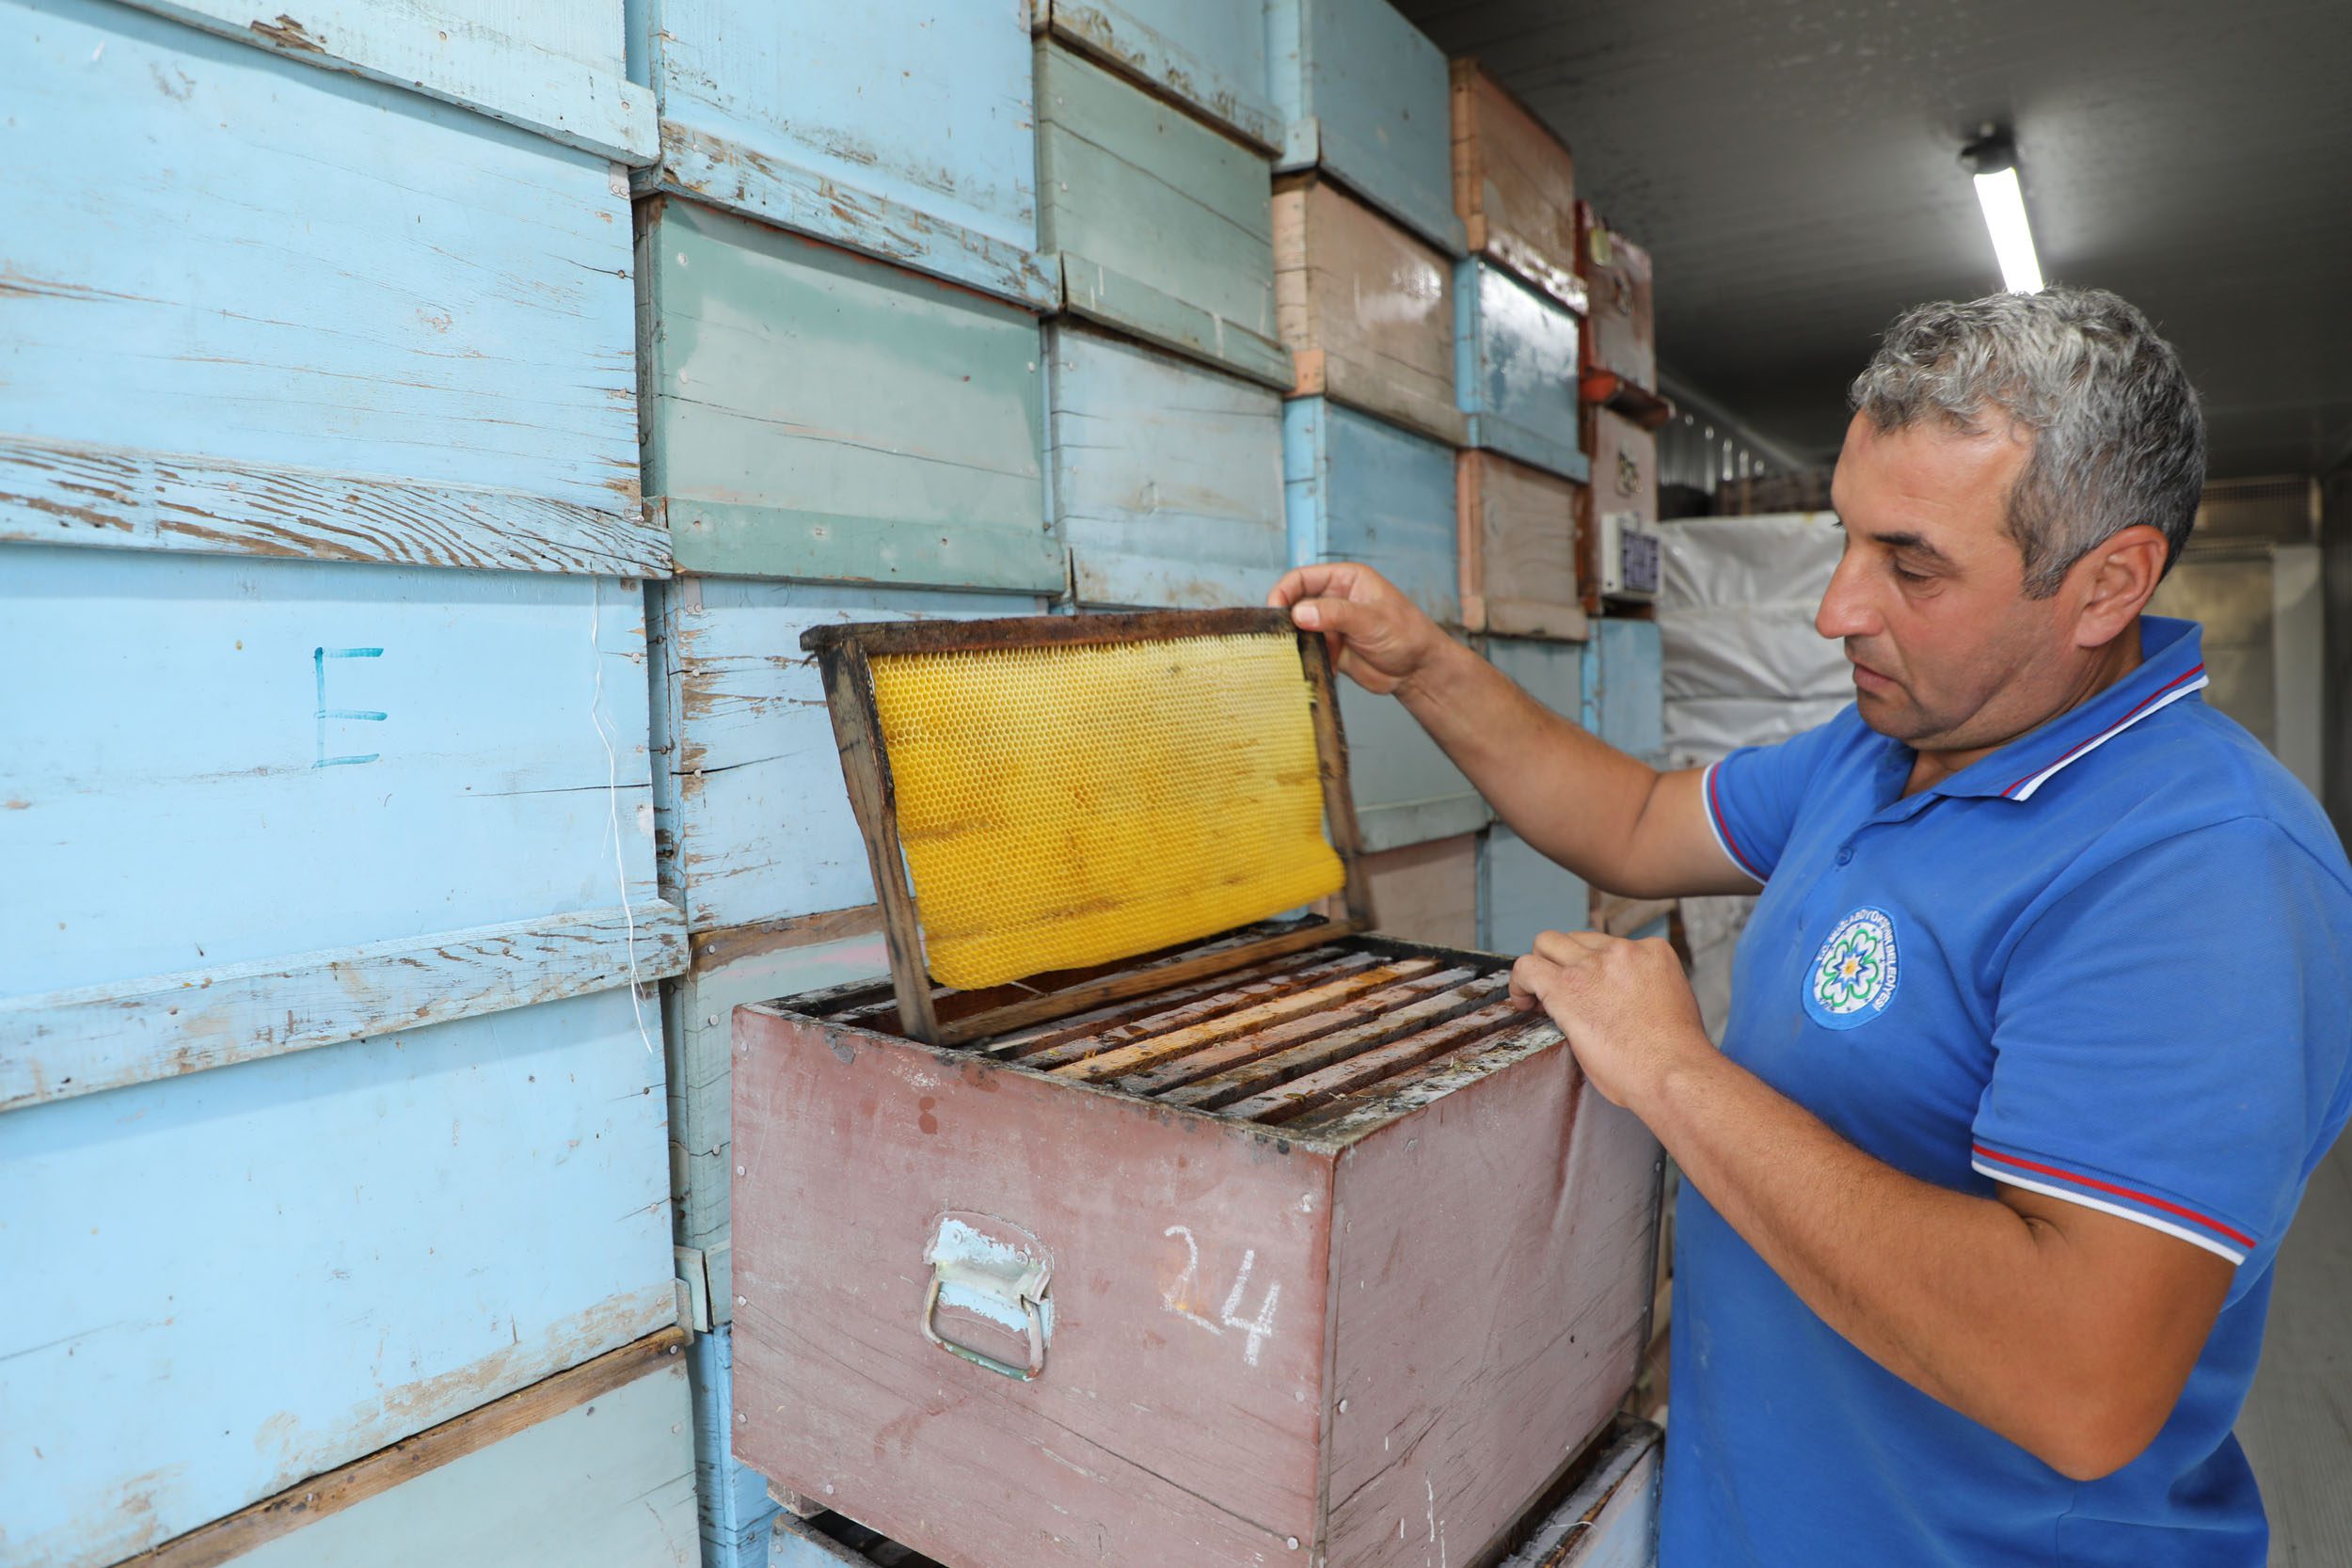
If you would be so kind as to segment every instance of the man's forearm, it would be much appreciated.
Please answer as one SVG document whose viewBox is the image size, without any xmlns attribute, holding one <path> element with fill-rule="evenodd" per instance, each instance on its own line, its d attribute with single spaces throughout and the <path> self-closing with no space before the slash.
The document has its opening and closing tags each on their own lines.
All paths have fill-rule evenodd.
<svg viewBox="0 0 2352 1568">
<path fill-rule="evenodd" d="M 1952 1191 L 1908 1176 L 1857 1149 L 1813 1116 L 1710 1048 L 1664 1072 L 1636 1110 L 1659 1135 L 1689 1180 L 1810 1308 L 1868 1356 L 1923 1391 L 2065 1468 L 2082 1449 L 2079 1415 L 2116 1382 L 2097 1346 L 2084 1344 L 2066 1297 L 2065 1238 L 1997 1201 Z"/>
<path fill-rule="evenodd" d="M 1609 891 L 1637 894 L 1675 891 L 1643 886 L 1633 848 L 1642 816 L 1661 774 L 1541 705 L 1479 655 L 1447 639 L 1440 653 L 1397 690 L 1398 697 L 1508 825 L 1537 850 Z"/>
</svg>

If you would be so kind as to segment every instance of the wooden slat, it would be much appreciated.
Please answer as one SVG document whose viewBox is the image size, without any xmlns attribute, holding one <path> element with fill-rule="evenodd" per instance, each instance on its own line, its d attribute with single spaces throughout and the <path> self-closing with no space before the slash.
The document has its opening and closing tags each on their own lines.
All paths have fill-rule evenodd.
<svg viewBox="0 0 2352 1568">
<path fill-rule="evenodd" d="M 1473 1050 L 1434 1060 L 1339 1098 L 1314 1111 L 1284 1124 L 1287 1130 L 1344 1143 L 1424 1105 L 1465 1083 L 1560 1043 L 1564 1037 L 1549 1018 L 1532 1013 L 1525 1024 L 1502 1031 L 1477 1043 Z"/>
<path fill-rule="evenodd" d="M 1059 993 L 1137 970 L 1148 970 L 1155 982 L 1160 981 L 1167 961 L 1213 954 L 1225 955 L 1266 936 L 1293 931 L 1295 921 L 1260 922 L 1216 938 L 1184 943 L 1153 953 L 1075 969 L 1049 972 L 979 990 L 961 991 L 946 986 L 933 986 L 934 1006 L 943 1023 L 950 1026 L 1021 1001 Z M 823 1015 L 846 1026 L 890 1031 L 896 1024 L 895 1011 L 888 1003 L 853 1006 L 844 1001 Z M 1239 967 L 1240 959 L 1201 973 L 1210 974 Z M 1155 988 L 1146 984 L 1124 995 L 1143 995 Z"/>
<path fill-rule="evenodd" d="M 800 640 L 803 651 L 821 652 L 834 647 L 855 645 L 868 657 L 1148 641 L 1193 637 L 1287 634 L 1295 632 L 1285 610 L 1259 608 L 1201 610 L 1178 610 L 954 621 L 915 621 L 820 626 L 808 629 Z"/>
<path fill-rule="evenodd" d="M 1107 1082 L 1232 1038 L 1340 1004 L 1353 997 L 1426 974 L 1438 966 L 1434 958 L 1384 962 L 1240 1010 L 1129 1044 L 1063 1067 L 1057 1074 L 1083 1082 Z"/>
<path fill-rule="evenodd" d="M 1372 898 L 1362 863 L 1363 845 L 1349 776 L 1347 748 L 1329 646 L 1323 638 L 1311 636 L 1301 638 L 1304 663 L 1312 695 L 1312 711 L 1317 739 L 1319 776 L 1324 799 L 1327 832 L 1346 871 L 1342 895 L 1346 919 L 1361 927 L 1372 924 Z"/>
<path fill-rule="evenodd" d="M 718 930 L 692 933 L 689 940 L 691 969 L 697 972 L 712 970 L 746 958 L 882 932 L 882 921 L 879 906 L 869 904 Z"/>
<path fill-rule="evenodd" d="M 1112 1000 L 1147 993 L 1162 986 L 1223 973 L 1266 959 L 1313 947 L 1355 932 L 1354 925 L 1344 920 L 1321 924 L 1311 923 L 1235 946 L 1211 949 L 1144 970 L 1134 970 L 961 1019 L 942 1027 L 943 1044 L 961 1044 L 1030 1023 L 1059 1018 Z"/>
<path fill-rule="evenodd" d="M 1473 972 L 1456 969 L 1429 978 L 1446 982 L 1445 989 L 1406 1000 L 1422 988 L 1401 988 L 1381 997 L 1382 1010 L 1364 1021 L 1248 1060 L 1204 1078 L 1196 1079 L 1155 1096 L 1168 1102 L 1201 1109 L 1216 1109 L 1396 1041 L 1434 1030 L 1480 1006 L 1508 986 L 1507 975 L 1460 980 Z"/>
<path fill-rule="evenodd" d="M 1428 974 L 1336 1003 L 1315 1012 L 1150 1067 L 1119 1080 L 1121 1090 L 1176 1103 L 1201 1105 L 1201 1101 L 1179 1098 L 1183 1091 L 1211 1079 L 1248 1073 L 1275 1057 L 1296 1063 L 1294 1052 L 1312 1053 L 1337 1037 L 1333 1050 L 1344 1051 L 1350 1042 L 1385 1037 L 1392 1015 L 1454 990 L 1475 973 L 1466 967 Z"/>
<path fill-rule="evenodd" d="M 1526 1017 L 1506 999 L 1448 1020 L 1438 1026 L 1392 1040 L 1217 1108 L 1221 1114 L 1241 1119 L 1278 1123 L 1325 1105 L 1341 1095 L 1371 1086 L 1391 1076 L 1473 1045 L 1488 1034 Z"/>
<path fill-rule="evenodd" d="M 819 661 L 847 785 L 865 843 L 882 917 L 901 1031 L 910 1037 L 937 1044 L 940 1033 L 924 959 L 919 917 L 898 837 L 897 809 L 886 753 L 864 651 L 855 644 L 820 646 Z"/>
<path fill-rule="evenodd" d="M 673 905 L 652 898 L 643 903 L 168 974 L 0 1000 L 0 1111 L 637 983 L 649 984 L 686 967 L 684 923 Z"/>
<path fill-rule="evenodd" d="M 528 0 L 490 8 L 445 0 L 359 0 L 303 8 L 300 22 L 281 10 L 265 22 L 262 8 L 233 0 L 130 0 L 141 8 L 311 65 L 406 89 L 483 113 L 560 143 L 628 165 L 650 164 L 656 150 L 655 94 L 626 78 L 620 6 L 612 0 L 583 5 L 563 0 Z"/>
<path fill-rule="evenodd" d="M 1336 949 L 1317 949 L 1104 1007 L 1050 1024 L 1000 1037 L 984 1043 L 988 1054 L 1042 1070 L 1129 1040 L 1239 1008 L 1269 995 L 1312 984 L 1329 974 L 1375 962 L 1373 955 L 1340 955 Z"/>
<path fill-rule="evenodd" d="M 1285 126 L 1267 97 L 1266 36 L 1262 0 L 1033 0 L 1039 26 L 1049 26 L 1055 37 L 1170 96 L 1270 153 L 1281 150 Z"/>
<path fill-rule="evenodd" d="M 0 436 L 0 542 L 86 546 L 422 566 L 600 574 L 634 578 L 666 578 L 673 569 L 668 539 L 659 523 L 647 521 L 632 497 L 625 509 L 606 511 L 513 491 L 396 480 Z"/>
<path fill-rule="evenodd" d="M 689 1336 L 674 1326 L 650 1335 L 309 1481 L 122 1561 L 119 1568 L 216 1568 L 265 1543 L 454 1461 L 646 1376 L 679 1354 Z"/>
</svg>

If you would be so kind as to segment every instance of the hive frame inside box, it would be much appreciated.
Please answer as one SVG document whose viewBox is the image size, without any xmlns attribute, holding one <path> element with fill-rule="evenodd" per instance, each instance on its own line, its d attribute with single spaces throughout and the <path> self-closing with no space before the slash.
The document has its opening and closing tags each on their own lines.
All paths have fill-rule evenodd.
<svg viewBox="0 0 2352 1568">
<path fill-rule="evenodd" d="M 906 1037 L 935 1045 L 957 1045 L 1107 1003 L 1311 948 L 1371 925 L 1370 894 L 1359 866 L 1360 838 L 1348 785 L 1345 752 L 1328 654 L 1321 639 L 1295 633 L 1286 612 L 1268 610 L 1232 610 L 822 626 L 803 634 L 803 648 L 817 655 L 853 810 L 866 846 L 883 924 L 900 1030 Z M 1139 963 L 1130 960 L 969 992 L 935 990 L 928 981 L 919 914 L 899 841 L 895 789 L 873 688 L 870 657 L 1273 633 L 1295 634 L 1311 691 L 1327 831 L 1345 870 L 1344 919 L 1267 922 Z"/>
</svg>

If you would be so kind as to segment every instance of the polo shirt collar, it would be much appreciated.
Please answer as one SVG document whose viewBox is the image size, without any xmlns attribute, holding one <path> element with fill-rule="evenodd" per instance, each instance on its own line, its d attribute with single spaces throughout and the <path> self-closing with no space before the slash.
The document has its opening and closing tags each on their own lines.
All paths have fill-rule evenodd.
<svg viewBox="0 0 2352 1568">
<path fill-rule="evenodd" d="M 2049 780 L 2129 727 L 2208 685 L 2198 623 L 2144 614 L 2139 620 L 2143 661 L 2121 681 L 1921 794 L 1992 797 L 2026 801 Z M 1908 747 L 1895 746 L 1906 762 L 1913 754 Z"/>
</svg>

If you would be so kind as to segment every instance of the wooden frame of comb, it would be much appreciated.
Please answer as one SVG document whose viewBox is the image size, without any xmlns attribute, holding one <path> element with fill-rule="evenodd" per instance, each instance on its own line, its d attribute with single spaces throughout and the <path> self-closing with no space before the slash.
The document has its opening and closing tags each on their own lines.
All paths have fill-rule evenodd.
<svg viewBox="0 0 2352 1568">
<path fill-rule="evenodd" d="M 1372 916 L 1330 660 L 1322 638 L 1295 630 L 1285 612 L 1274 610 L 1227 610 L 841 625 L 814 627 L 803 635 L 801 647 L 818 657 L 851 804 L 868 854 L 881 911 L 902 1036 L 932 1045 L 959 1044 L 1312 947 L 1369 927 Z M 1344 868 L 1343 917 L 1263 922 L 1153 953 L 1084 969 L 1055 972 L 969 992 L 932 985 L 927 967 L 919 915 L 898 834 L 897 800 L 868 660 L 875 655 L 981 651 L 1277 633 L 1295 635 L 1311 692 L 1327 833 Z"/>
</svg>

